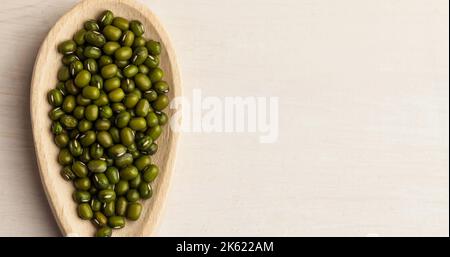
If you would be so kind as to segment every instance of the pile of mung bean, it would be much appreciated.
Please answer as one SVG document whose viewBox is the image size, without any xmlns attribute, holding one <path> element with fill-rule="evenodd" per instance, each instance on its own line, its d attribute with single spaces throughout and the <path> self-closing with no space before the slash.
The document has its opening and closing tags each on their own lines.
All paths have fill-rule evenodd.
<svg viewBox="0 0 450 257">
<path fill-rule="evenodd" d="M 56 47 L 62 55 L 62 66 L 57 73 L 58 82 L 55 88 L 48 92 L 47 98 L 52 107 L 49 116 L 52 121 L 51 130 L 54 135 L 54 141 L 60 149 L 57 159 L 62 167 L 61 176 L 74 184 L 73 200 L 77 203 L 78 216 L 82 219 L 92 221 L 97 228 L 95 236 L 104 237 L 112 236 L 112 229 L 124 228 L 127 219 L 133 221 L 139 219 L 142 209 L 141 200 L 149 199 L 152 195 L 152 184 L 159 172 L 159 167 L 152 163 L 151 156 L 159 150 L 156 141 L 162 132 L 162 127 L 168 123 L 168 115 L 162 111 L 169 105 L 168 91 L 170 86 L 163 80 L 164 72 L 159 66 L 161 49 L 160 42 L 143 38 L 144 27 L 140 21 L 135 20 L 129 21 L 122 17 L 116 17 L 108 10 L 102 13 L 98 20 L 89 20 L 85 22 L 83 28 L 76 32 L 72 39 L 62 42 Z"/>
</svg>

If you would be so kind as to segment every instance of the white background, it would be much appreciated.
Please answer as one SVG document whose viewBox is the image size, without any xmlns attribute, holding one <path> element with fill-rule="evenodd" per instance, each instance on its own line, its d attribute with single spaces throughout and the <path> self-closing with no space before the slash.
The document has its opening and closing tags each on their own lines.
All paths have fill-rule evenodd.
<svg viewBox="0 0 450 257">
<path fill-rule="evenodd" d="M 171 36 L 178 58 L 183 80 L 184 93 L 190 97 L 193 88 L 200 88 L 206 96 L 278 96 L 280 100 L 280 136 L 275 144 L 259 144 L 258 134 L 183 134 L 164 217 L 157 233 L 162 236 L 183 235 L 195 236 L 306 235 L 449 235 L 449 113 L 448 0 L 226 0 L 148 0 L 143 2 L 158 15 Z M 42 189 L 34 156 L 29 117 L 29 86 L 34 60 L 41 42 L 52 25 L 78 1 L 72 0 L 2 0 L 0 9 L 0 236 L 55 236 L 59 234 Z"/>
</svg>

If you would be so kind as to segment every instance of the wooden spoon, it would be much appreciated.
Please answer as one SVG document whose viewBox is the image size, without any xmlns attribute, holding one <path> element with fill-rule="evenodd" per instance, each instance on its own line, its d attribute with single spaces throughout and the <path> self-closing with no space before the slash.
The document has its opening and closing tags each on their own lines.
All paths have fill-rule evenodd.
<svg viewBox="0 0 450 257">
<path fill-rule="evenodd" d="M 35 63 L 31 85 L 31 116 L 34 142 L 38 165 L 42 182 L 53 213 L 64 236 L 94 236 L 95 228 L 91 222 L 82 220 L 77 216 L 76 205 L 72 199 L 74 188 L 72 184 L 62 179 L 60 175 L 61 166 L 57 162 L 58 147 L 54 144 L 50 128 L 51 122 L 47 115 L 51 108 L 46 99 L 47 92 L 57 84 L 57 71 L 61 64 L 61 56 L 57 51 L 57 45 L 64 40 L 72 38 L 73 34 L 83 27 L 83 23 L 89 19 L 97 18 L 104 10 L 109 9 L 117 16 L 139 20 L 143 23 L 145 30 L 144 36 L 161 42 L 163 51 L 161 55 L 161 66 L 165 73 L 165 80 L 172 86 L 168 97 L 173 98 L 181 95 L 180 78 L 175 55 L 168 36 L 157 18 L 147 7 L 132 0 L 85 0 L 78 4 L 62 17 L 58 21 L 50 31 L 41 46 Z M 143 202 L 143 209 L 140 219 L 134 222 L 128 221 L 125 228 L 113 231 L 113 236 L 150 236 L 154 231 L 160 218 L 163 205 L 169 185 L 175 158 L 178 135 L 166 126 L 164 132 L 158 140 L 159 150 L 151 159 L 160 167 L 160 174 L 153 184 L 153 197 Z M 175 113 L 171 108 L 168 112 L 170 118 Z"/>
</svg>

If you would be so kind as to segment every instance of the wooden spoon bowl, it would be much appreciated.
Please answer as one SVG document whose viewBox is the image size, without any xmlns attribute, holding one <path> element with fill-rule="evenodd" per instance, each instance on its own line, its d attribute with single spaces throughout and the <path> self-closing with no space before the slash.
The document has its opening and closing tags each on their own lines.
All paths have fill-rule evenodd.
<svg viewBox="0 0 450 257">
<path fill-rule="evenodd" d="M 165 72 L 164 79 L 172 86 L 169 94 L 170 100 L 181 95 L 180 80 L 179 73 L 174 52 L 167 34 L 156 17 L 147 7 L 132 0 L 86 0 L 81 2 L 60 18 L 48 34 L 38 53 L 34 68 L 31 85 L 31 117 L 35 149 L 41 178 L 47 197 L 56 220 L 64 236 L 94 236 L 95 228 L 91 222 L 80 219 L 77 215 L 76 204 L 72 199 L 74 188 L 72 184 L 62 179 L 59 173 L 61 168 L 57 161 L 58 148 L 53 141 L 53 136 L 50 130 L 51 122 L 48 116 L 51 106 L 47 103 L 46 96 L 48 91 L 56 86 L 57 80 L 57 70 L 62 65 L 61 60 L 62 56 L 57 51 L 58 43 L 71 38 L 75 32 L 82 28 L 85 21 L 89 19 L 97 18 L 103 10 L 109 9 L 117 16 L 139 20 L 143 23 L 145 30 L 144 36 L 161 42 L 163 50 L 161 54 L 161 67 Z M 127 221 L 125 228 L 113 231 L 113 236 L 150 236 L 154 231 L 160 218 L 163 205 L 169 185 L 175 158 L 178 134 L 166 126 L 164 132 L 158 140 L 159 150 L 151 159 L 160 167 L 160 173 L 158 177 L 153 183 L 153 197 L 143 202 L 143 211 L 138 221 Z M 171 108 L 167 112 L 170 118 L 175 111 Z"/>
</svg>

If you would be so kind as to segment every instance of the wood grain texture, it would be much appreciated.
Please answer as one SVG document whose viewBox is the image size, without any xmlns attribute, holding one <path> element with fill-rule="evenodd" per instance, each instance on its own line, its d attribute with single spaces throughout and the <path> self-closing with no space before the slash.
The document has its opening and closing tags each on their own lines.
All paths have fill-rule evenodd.
<svg viewBox="0 0 450 257">
<path fill-rule="evenodd" d="M 295 236 L 364 236 L 368 234 L 389 235 L 449 235 L 449 143 L 448 131 L 449 117 L 448 0 L 402 0 L 390 1 L 368 0 L 232 0 L 224 1 L 202 0 L 139 0 L 158 15 L 171 37 L 182 73 L 184 95 L 189 96 L 194 88 L 202 89 L 205 96 L 280 96 L 280 137 L 275 144 L 261 145 L 255 133 L 183 133 L 165 213 L 156 235 L 165 236 L 250 236 L 254 235 Z M 76 4 L 78 0 L 4 0 L 0 8 L 0 122 L 0 236 L 51 236 L 60 235 L 42 189 L 34 154 L 29 115 L 29 91 L 31 74 L 38 49 L 50 29 L 60 17 Z"/>
<path fill-rule="evenodd" d="M 165 72 L 165 80 L 172 86 L 168 96 L 172 99 L 181 95 L 180 80 L 175 55 L 167 34 L 158 20 L 147 8 L 132 0 L 86 0 L 78 4 L 60 19 L 50 31 L 42 44 L 37 56 L 31 83 L 31 102 L 30 107 L 36 156 L 42 182 L 56 220 L 64 235 L 73 236 L 91 236 L 95 233 L 95 229 L 90 222 L 79 219 L 76 212 L 76 204 L 70 199 L 74 189 L 72 184 L 63 180 L 58 174 L 61 167 L 57 162 L 57 155 L 59 150 L 53 142 L 53 138 L 50 130 L 51 122 L 46 114 L 52 109 L 46 102 L 46 93 L 57 84 L 56 78 L 57 70 L 61 63 L 61 56 L 57 51 L 57 45 L 61 42 L 72 37 L 74 33 L 83 27 L 84 21 L 100 15 L 105 9 L 109 9 L 117 16 L 140 20 L 143 24 L 146 32 L 153 39 L 161 42 L 163 50 L 161 54 L 161 67 Z M 159 148 L 158 152 L 152 157 L 152 161 L 160 167 L 160 174 L 153 184 L 153 198 L 143 202 L 143 209 L 140 220 L 133 222 L 127 222 L 127 226 L 123 229 L 115 231 L 115 236 L 148 236 L 153 233 L 159 220 L 169 185 L 176 153 L 178 134 L 167 128 L 158 140 Z M 175 111 L 171 110 L 167 113 L 170 117 Z"/>
</svg>

